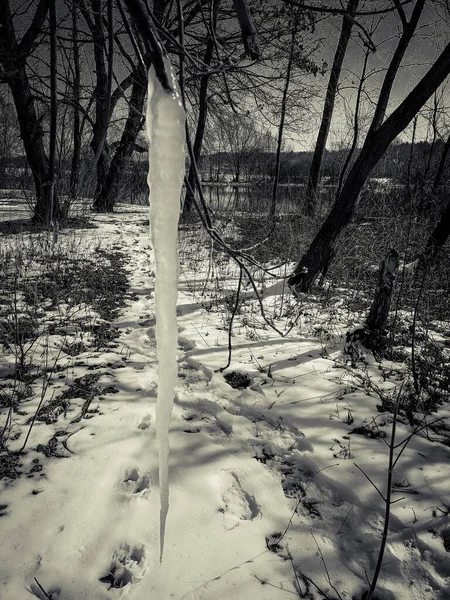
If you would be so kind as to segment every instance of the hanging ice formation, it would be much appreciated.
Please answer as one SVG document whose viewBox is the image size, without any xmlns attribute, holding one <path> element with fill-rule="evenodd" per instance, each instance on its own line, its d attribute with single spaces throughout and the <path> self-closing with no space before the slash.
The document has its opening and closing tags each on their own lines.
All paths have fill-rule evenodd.
<svg viewBox="0 0 450 600">
<path fill-rule="evenodd" d="M 177 376 L 177 333 L 176 312 L 178 269 L 177 240 L 181 189 L 185 171 L 185 115 L 177 82 L 170 61 L 165 58 L 165 66 L 173 92 L 164 90 L 151 66 L 148 78 L 147 128 L 149 142 L 149 171 L 147 180 L 150 190 L 150 227 L 156 265 L 155 269 L 156 339 L 158 362 L 158 383 L 156 417 L 157 440 L 159 447 L 160 526 L 160 561 L 163 554 L 166 522 L 169 505 L 168 463 L 169 453 L 169 428 L 174 398 L 174 392 Z"/>
</svg>

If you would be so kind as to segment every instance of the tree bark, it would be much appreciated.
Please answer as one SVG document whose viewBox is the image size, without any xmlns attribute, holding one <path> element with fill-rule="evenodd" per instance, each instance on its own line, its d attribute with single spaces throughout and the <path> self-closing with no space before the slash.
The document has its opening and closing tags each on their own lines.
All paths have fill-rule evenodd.
<svg viewBox="0 0 450 600">
<path fill-rule="evenodd" d="M 20 132 L 27 160 L 31 170 L 35 186 L 36 200 L 34 211 L 34 218 L 43 222 L 46 212 L 46 198 L 43 185 L 44 186 L 48 176 L 48 158 L 45 150 L 43 138 L 44 134 L 41 122 L 37 116 L 33 97 L 27 75 L 24 66 L 18 68 L 16 72 L 12 75 L 8 82 L 14 102 L 15 107 L 20 128 Z"/>
<path fill-rule="evenodd" d="M 391 115 L 384 122 L 378 129 L 369 131 L 364 144 L 344 183 L 328 216 L 309 248 L 296 267 L 288 282 L 295 292 L 303 292 L 307 290 L 327 264 L 330 258 L 335 243 L 342 231 L 349 223 L 354 213 L 359 195 L 369 175 L 394 139 L 404 130 L 414 117 L 435 91 L 445 80 L 450 72 L 450 44 L 448 44 L 433 65 L 420 81 Z"/>
<path fill-rule="evenodd" d="M 401 4 L 399 0 L 393 0 L 403 25 L 403 31 L 385 75 L 371 124 L 370 129 L 375 130 L 379 128 L 384 120 L 393 85 L 398 71 L 406 51 L 417 27 L 426 0 L 417 0 L 412 12 L 409 22 L 407 20 Z"/>
<path fill-rule="evenodd" d="M 399 261 L 399 255 L 396 250 L 391 249 L 381 265 L 379 273 L 378 281 L 373 301 L 364 327 L 369 331 L 377 335 L 381 335 L 385 330 L 390 308 L 391 301 L 394 284 Z"/>
<path fill-rule="evenodd" d="M 49 197 L 46 193 L 46 186 L 49 176 L 49 162 L 44 143 L 44 132 L 41 121 L 37 114 L 34 97 L 26 70 L 26 61 L 36 42 L 41 33 L 47 17 L 50 4 L 50 0 L 40 0 L 28 29 L 23 36 L 20 42 L 17 38 L 13 23 L 9 0 L 1 0 L 0 5 L 0 63 L 4 72 L 4 81 L 10 88 L 20 128 L 20 132 L 28 165 L 31 170 L 35 187 L 36 200 L 33 219 L 44 223 Z M 54 211 L 59 210 L 56 201 L 53 207 Z"/>
<path fill-rule="evenodd" d="M 105 60 L 106 44 L 106 39 L 103 20 L 101 0 L 90 0 L 92 11 L 88 9 L 84 0 L 79 0 L 80 9 L 84 19 L 91 33 L 92 38 L 96 80 L 93 96 L 95 100 L 95 119 L 93 127 L 93 136 L 90 144 L 94 155 L 94 167 L 96 171 L 96 186 L 95 197 L 105 184 L 109 165 L 109 149 L 107 141 L 107 132 L 110 120 L 111 106 L 112 57 L 110 46 L 108 53 L 108 60 Z M 108 36 L 110 45 L 112 45 L 110 15 L 108 13 Z"/>
<path fill-rule="evenodd" d="M 285 118 L 286 113 L 287 99 L 291 77 L 293 63 L 296 35 L 296 31 L 294 25 L 293 27 L 290 50 L 282 99 L 281 105 L 280 120 L 278 130 L 275 171 L 269 215 L 271 221 L 274 221 L 277 203 L 277 195 L 279 179 L 280 175 L 281 155 Z"/>
<path fill-rule="evenodd" d="M 352 16 L 356 11 L 359 4 L 359 0 L 349 0 L 347 6 L 347 13 L 343 19 L 339 42 L 334 57 L 329 79 L 321 121 L 312 161 L 307 186 L 305 204 L 305 212 L 309 215 L 313 215 L 316 207 L 316 199 L 317 191 L 323 159 L 333 113 L 336 95 L 343 62 L 348 44 L 350 39 L 354 21 Z"/>
<path fill-rule="evenodd" d="M 69 195 L 72 201 L 76 198 L 78 190 L 81 155 L 81 125 L 79 105 L 80 101 L 81 78 L 80 67 L 79 41 L 78 38 L 78 4 L 76 0 L 73 0 L 71 9 L 72 23 L 73 66 L 74 77 L 73 80 L 73 152 L 72 157 L 69 190 Z"/>
<path fill-rule="evenodd" d="M 435 262 L 440 252 L 444 246 L 450 234 L 450 200 L 442 214 L 440 219 L 427 241 L 421 260 L 427 264 L 431 264 Z"/>
<path fill-rule="evenodd" d="M 53 223 L 54 216 L 60 218 L 59 211 L 54 210 L 56 203 L 56 159 L 57 127 L 57 51 L 56 22 L 56 0 L 50 0 L 49 13 L 50 53 L 50 122 L 49 145 L 49 155 L 47 181 L 45 182 L 46 206 L 44 221 L 45 225 L 49 228 Z M 42 216 L 35 208 L 34 220 L 41 220 Z"/>
<path fill-rule="evenodd" d="M 94 202 L 94 209 L 98 212 L 113 212 L 117 197 L 117 193 L 124 174 L 125 169 L 129 160 L 133 153 L 134 146 L 136 139 L 144 124 L 144 120 L 142 115 L 144 111 L 144 104 L 147 90 L 146 85 L 146 74 L 142 66 L 139 64 L 136 69 L 132 87 L 127 119 L 117 148 L 110 162 L 108 171 L 102 185 L 98 187 Z"/>
<path fill-rule="evenodd" d="M 345 353 L 351 356 L 354 363 L 363 356 L 358 347 L 360 343 L 366 348 L 371 350 L 375 356 L 380 358 L 386 354 L 386 349 L 390 346 L 390 341 L 386 336 L 386 326 L 389 313 L 396 274 L 399 262 L 399 253 L 392 248 L 381 264 L 374 296 L 364 327 L 348 332 L 347 331 L 346 342 L 344 349 Z"/>
<path fill-rule="evenodd" d="M 250 57 L 253 61 L 261 57 L 261 51 L 259 43 L 259 37 L 255 27 L 247 0 L 232 0 L 241 30 L 241 34 L 245 51 L 245 55 Z"/>
<path fill-rule="evenodd" d="M 435 194 L 439 188 L 441 184 L 442 179 L 448 154 L 450 149 L 450 134 L 446 140 L 443 149 L 437 170 L 434 179 L 432 189 L 432 194 Z"/>
<path fill-rule="evenodd" d="M 193 146 L 194 162 L 198 164 L 201 153 L 206 126 L 208 113 L 208 87 L 210 78 L 210 74 L 206 72 L 201 77 L 199 89 L 199 112 L 196 131 Z M 184 219 L 191 213 L 194 202 L 193 194 L 195 189 L 195 165 L 191 163 L 188 175 L 189 186 L 187 186 L 183 206 L 182 216 Z M 219 4 L 218 0 L 214 0 L 213 9 L 213 24 L 214 31 L 209 34 L 203 59 L 203 63 L 208 66 L 211 64 L 214 50 L 214 38 Z"/>
</svg>

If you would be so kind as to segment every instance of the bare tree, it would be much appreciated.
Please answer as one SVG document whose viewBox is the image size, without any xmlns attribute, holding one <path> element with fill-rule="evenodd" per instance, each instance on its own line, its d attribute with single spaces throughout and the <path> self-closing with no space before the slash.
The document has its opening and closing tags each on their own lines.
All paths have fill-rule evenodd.
<svg viewBox="0 0 450 600">
<path fill-rule="evenodd" d="M 18 125 L 14 107 L 6 98 L 0 96 L 0 187 L 3 188 L 9 187 L 10 175 L 9 177 L 8 167 L 11 167 L 13 156 L 20 151 L 20 142 L 17 135 Z"/>
<path fill-rule="evenodd" d="M 425 246 L 425 248 L 421 258 L 421 263 L 429 265 L 434 264 L 450 235 L 450 201 L 449 201 L 440 218 L 429 237 Z"/>
<path fill-rule="evenodd" d="M 450 148 L 450 133 L 446 139 L 442 151 L 438 166 L 435 174 L 432 189 L 432 194 L 436 194 L 441 184 L 444 173 L 446 163 Z"/>
<path fill-rule="evenodd" d="M 288 283 L 297 291 L 306 291 L 315 280 L 319 273 L 326 269 L 334 254 L 334 245 L 341 233 L 350 222 L 353 216 L 359 195 L 371 172 L 398 134 L 402 132 L 450 74 L 450 44 L 446 46 L 430 69 L 390 116 L 385 120 L 386 111 L 395 79 L 407 48 L 417 27 L 425 0 L 416 0 L 409 22 L 404 14 L 401 3 L 395 2 L 403 27 L 403 31 L 386 72 L 375 109 L 373 118 L 363 146 L 337 196 L 333 207 L 306 253 L 297 265 Z"/>
<path fill-rule="evenodd" d="M 287 67 L 284 87 L 280 110 L 280 120 L 278 130 L 276 156 L 275 171 L 272 191 L 272 195 L 269 215 L 272 221 L 275 217 L 277 202 L 277 194 L 280 175 L 281 159 L 281 154 L 285 121 L 286 117 L 287 100 L 291 78 L 294 59 L 294 53 L 296 42 L 296 28 L 294 25 L 292 29 L 289 57 Z"/>
<path fill-rule="evenodd" d="M 96 195 L 106 180 L 109 164 L 109 150 L 107 136 L 111 115 L 112 105 L 111 101 L 113 70 L 113 43 L 112 0 L 108 0 L 107 7 L 108 7 L 107 16 L 103 12 L 102 0 L 89 0 L 89 6 L 85 0 L 78 0 L 81 13 L 91 34 L 95 67 L 95 79 L 96 83 L 93 95 L 95 107 L 95 118 L 93 124 L 93 133 L 91 143 L 91 147 L 94 154 L 94 165 L 97 180 Z M 105 31 L 105 18 L 106 19 L 107 35 Z"/>
<path fill-rule="evenodd" d="M 12 96 L 20 128 L 20 132 L 27 160 L 33 176 L 36 195 L 36 202 L 34 212 L 34 220 L 43 222 L 48 211 L 49 196 L 45 191 L 49 181 L 49 161 L 44 142 L 45 135 L 41 120 L 36 108 L 35 98 L 27 71 L 27 61 L 42 38 L 42 34 L 49 10 L 51 0 L 39 0 L 36 9 L 29 25 L 22 37 L 18 39 L 14 22 L 16 15 L 11 11 L 10 0 L 3 0 L 0 4 L 0 81 L 8 85 Z M 59 208 L 56 200 L 52 208 L 53 216 L 58 216 Z"/>
<path fill-rule="evenodd" d="M 334 57 L 327 88 L 322 116 L 318 134 L 311 165 L 306 193 L 305 208 L 305 212 L 310 215 L 313 215 L 316 207 L 316 197 L 325 149 L 327 141 L 333 113 L 335 101 L 343 63 L 347 48 L 351 35 L 354 22 L 354 15 L 358 8 L 359 0 L 349 0 L 347 6 L 346 13 L 343 18 L 340 36 Z"/>
<path fill-rule="evenodd" d="M 441 53 L 429 70 L 393 113 L 376 129 L 371 127 L 366 137 L 364 144 L 347 177 L 337 197 L 332 209 L 309 248 L 296 267 L 294 273 L 289 280 L 289 284 L 297 291 L 306 291 L 315 280 L 319 273 L 327 266 L 333 255 L 333 248 L 336 241 L 353 216 L 359 195 L 371 172 L 393 141 L 407 126 L 432 95 L 450 74 L 450 44 L 448 44 Z"/>
<path fill-rule="evenodd" d="M 57 127 L 57 96 L 58 92 L 57 75 L 57 36 L 56 9 L 55 0 L 50 0 L 49 13 L 50 53 L 50 122 L 49 145 L 49 155 L 47 180 L 44 185 L 45 196 L 45 209 L 44 222 L 47 227 L 53 224 L 53 208 L 55 203 L 56 197 L 55 189 L 56 183 L 55 179 Z M 42 215 L 37 214 L 35 209 L 35 218 L 40 220 Z"/>
<path fill-rule="evenodd" d="M 69 192 L 69 196 L 72 200 L 76 198 L 78 190 L 81 155 L 81 135 L 82 131 L 80 113 L 81 89 L 81 76 L 80 61 L 78 13 L 79 9 L 78 4 L 78 0 L 72 0 L 71 9 L 71 27 L 73 55 L 72 57 L 73 71 L 73 80 L 72 84 L 73 92 L 73 151 L 72 155 Z"/>
<path fill-rule="evenodd" d="M 192 195 L 195 188 L 195 169 L 201 154 L 208 114 L 208 89 L 211 73 L 207 71 L 201 75 L 198 93 L 198 113 L 196 131 L 193 144 L 193 151 L 195 162 L 191 161 L 188 177 L 189 186 L 187 186 L 183 210 L 184 219 L 192 211 L 193 201 L 194 199 Z M 207 35 L 205 50 L 203 58 L 203 64 L 208 68 L 211 64 L 216 43 L 215 38 L 215 31 L 217 23 L 219 0 L 213 0 L 212 9 L 212 16 L 210 26 L 210 30 Z"/>
</svg>

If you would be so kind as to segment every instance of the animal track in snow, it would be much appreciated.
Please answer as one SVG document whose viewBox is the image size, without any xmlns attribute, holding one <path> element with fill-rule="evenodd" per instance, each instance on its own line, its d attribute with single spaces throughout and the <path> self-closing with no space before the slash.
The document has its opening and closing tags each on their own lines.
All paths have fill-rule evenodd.
<svg viewBox="0 0 450 600">
<path fill-rule="evenodd" d="M 219 484 L 222 508 L 218 510 L 227 516 L 231 516 L 240 520 L 252 520 L 259 515 L 259 508 L 254 497 L 248 494 L 241 486 L 238 476 L 232 471 L 222 471 Z"/>
<path fill-rule="evenodd" d="M 131 495 L 138 495 L 143 496 L 147 495 L 151 483 L 150 476 L 146 473 L 141 473 L 138 468 L 131 468 L 126 471 L 125 477 L 123 481 L 123 485 L 126 492 Z"/>
<path fill-rule="evenodd" d="M 190 422 L 190 427 L 184 430 L 187 433 L 197 433 L 204 429 L 210 434 L 225 433 L 228 437 L 233 431 L 232 420 L 232 416 L 215 403 L 208 400 L 200 400 L 198 403 L 198 410 L 186 412 L 183 416 L 183 420 Z"/>
<path fill-rule="evenodd" d="M 106 575 L 100 577 L 100 581 L 109 584 L 109 589 L 114 588 L 122 588 L 129 584 L 138 582 L 144 575 L 148 566 L 144 545 L 138 546 L 131 546 L 128 544 L 122 544 L 113 554 L 109 571 Z"/>
<path fill-rule="evenodd" d="M 178 345 L 180 349 L 186 352 L 192 350 L 196 347 L 196 343 L 183 336 L 179 336 L 178 339 Z"/>
<path fill-rule="evenodd" d="M 146 414 L 141 420 L 138 426 L 138 429 L 143 430 L 147 430 L 150 428 L 151 420 L 152 418 L 150 414 Z"/>
<path fill-rule="evenodd" d="M 196 361 L 188 357 L 180 366 L 178 374 L 178 377 L 185 380 L 189 384 L 202 383 L 200 384 L 207 385 L 211 381 L 212 377 L 212 371 L 206 367 L 203 366 Z"/>
</svg>

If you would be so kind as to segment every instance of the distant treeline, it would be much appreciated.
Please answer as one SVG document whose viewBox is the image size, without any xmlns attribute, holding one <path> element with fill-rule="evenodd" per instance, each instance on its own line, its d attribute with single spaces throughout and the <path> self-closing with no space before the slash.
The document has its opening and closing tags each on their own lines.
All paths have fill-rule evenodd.
<svg viewBox="0 0 450 600">
<path fill-rule="evenodd" d="M 375 168 L 372 174 L 373 178 L 389 178 L 401 182 L 405 180 L 409 172 L 413 178 L 432 177 L 442 156 L 444 145 L 444 140 L 437 140 L 433 143 L 428 142 L 408 143 L 393 143 L 383 158 Z M 275 154 L 254 149 L 246 152 L 240 158 L 240 181 L 261 177 L 269 178 L 273 176 L 275 167 Z M 313 152 L 309 151 L 295 152 L 291 151 L 282 153 L 280 176 L 280 182 L 292 182 L 305 183 L 308 178 Z M 201 163 L 202 174 L 205 179 L 220 180 L 220 175 L 227 175 L 234 179 L 236 160 L 236 153 L 226 152 L 216 152 L 202 158 Z M 338 180 L 348 149 L 341 150 L 326 150 L 324 158 L 322 176 L 332 182 Z"/>
<path fill-rule="evenodd" d="M 420 142 L 413 145 L 406 143 L 394 143 L 372 173 L 372 178 L 388 178 L 400 183 L 405 182 L 409 172 L 413 182 L 428 180 L 433 178 L 443 153 L 444 143 L 441 139 L 434 143 Z M 232 152 L 218 152 L 201 157 L 200 162 L 201 177 L 205 181 L 235 181 L 242 182 L 271 181 L 275 171 L 275 154 L 255 149 L 240 153 L 239 158 Z M 128 195 L 132 201 L 136 201 L 134 197 L 147 197 L 148 192 L 146 183 L 147 169 L 146 154 L 136 153 L 129 161 L 125 171 L 124 184 L 117 190 L 119 197 L 125 200 Z M 8 162 L 0 161 L 0 188 L 32 189 L 32 178 L 25 156 L 10 156 Z M 280 175 L 280 183 L 294 183 L 303 184 L 307 182 L 313 152 L 282 152 Z M 324 160 L 322 177 L 331 185 L 337 182 L 347 154 L 347 149 L 337 151 L 326 151 Z M 81 158 L 81 172 L 84 183 L 82 195 L 87 196 L 92 193 L 95 183 L 92 177 L 91 156 L 87 154 Z M 70 174 L 70 161 L 60 160 L 57 171 L 61 193 L 65 192 Z M 449 178 L 448 159 L 444 179 Z"/>
</svg>

